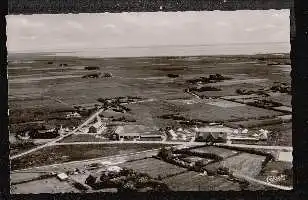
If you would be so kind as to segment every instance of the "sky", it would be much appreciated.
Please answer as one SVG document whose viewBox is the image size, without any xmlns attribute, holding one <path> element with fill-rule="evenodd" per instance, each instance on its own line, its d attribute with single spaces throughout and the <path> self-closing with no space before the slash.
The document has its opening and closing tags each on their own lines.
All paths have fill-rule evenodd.
<svg viewBox="0 0 308 200">
<path fill-rule="evenodd" d="M 289 10 L 264 10 L 262 11 L 243 10 L 237 11 L 162 12 L 124 13 L 77 14 L 15 15 L 7 15 L 7 34 L 8 38 L 7 45 L 9 52 L 46 52 L 79 51 L 125 47 L 180 46 L 187 45 L 191 46 L 206 45 L 231 45 L 236 43 L 245 44 L 252 43 L 268 45 L 272 43 L 283 43 L 288 47 L 290 26 L 289 19 Z M 282 51 L 288 51 L 287 48 Z"/>
</svg>

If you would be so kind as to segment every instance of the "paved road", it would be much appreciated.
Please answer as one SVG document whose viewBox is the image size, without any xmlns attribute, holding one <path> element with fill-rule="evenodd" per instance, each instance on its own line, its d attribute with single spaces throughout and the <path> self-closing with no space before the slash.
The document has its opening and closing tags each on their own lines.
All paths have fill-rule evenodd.
<svg viewBox="0 0 308 200">
<path fill-rule="evenodd" d="M 191 142 L 173 141 L 104 141 L 100 142 L 81 142 L 61 143 L 56 143 L 52 145 L 81 145 L 86 144 L 84 145 L 93 144 L 161 144 L 180 145 L 187 145 L 185 144 L 194 145 L 205 145 L 205 143 L 203 142 Z M 277 150 L 293 151 L 293 148 L 289 146 L 267 146 L 257 145 L 237 144 L 230 144 L 220 143 L 216 143 L 215 146 L 222 147 L 237 147 L 241 148 L 258 149 Z"/>
<path fill-rule="evenodd" d="M 98 144 L 162 144 L 179 145 L 187 144 L 198 145 L 204 145 L 204 143 L 198 142 L 190 142 L 172 141 L 104 141 L 100 142 L 78 142 L 60 143 L 55 143 L 51 144 L 54 146 L 69 145 L 81 145 Z"/>
<path fill-rule="evenodd" d="M 222 147 L 226 146 L 227 147 L 235 147 L 244 148 L 257 149 L 274 150 L 280 150 L 289 151 L 293 151 L 293 147 L 289 146 L 267 146 L 257 145 L 241 144 L 228 144 L 222 143 L 219 143 L 215 144 L 215 146 Z"/>
<path fill-rule="evenodd" d="M 98 115 L 105 109 L 101 109 L 92 115 L 83 123 L 71 132 L 58 138 L 57 138 L 54 140 L 45 144 L 34 148 L 24 152 L 10 157 L 11 160 L 15 159 L 28 154 L 41 149 L 46 147 L 49 146 L 53 145 L 59 141 L 60 141 L 65 138 L 75 133 L 81 128 L 89 123 Z"/>
</svg>

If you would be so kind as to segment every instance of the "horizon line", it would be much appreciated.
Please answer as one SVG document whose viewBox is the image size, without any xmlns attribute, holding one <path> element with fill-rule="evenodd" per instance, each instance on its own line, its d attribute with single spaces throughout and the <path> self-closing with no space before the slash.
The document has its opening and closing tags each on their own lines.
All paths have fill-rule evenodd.
<svg viewBox="0 0 308 200">
<path fill-rule="evenodd" d="M 284 42 L 280 41 L 282 42 L 251 42 L 225 43 L 211 44 L 213 43 L 205 44 L 193 44 L 173 45 L 163 45 L 143 46 L 116 46 L 91 48 L 91 47 L 86 48 L 82 48 L 82 50 L 77 49 L 73 50 L 71 49 L 59 48 L 48 51 L 47 49 L 40 50 L 29 50 L 31 49 L 18 51 L 14 50 L 9 50 L 7 47 L 7 52 L 10 53 L 64 53 L 79 52 L 83 52 L 87 50 L 91 50 L 95 51 L 96 50 L 115 49 L 134 49 L 149 48 L 153 48 L 172 47 L 170 48 L 177 47 L 198 47 L 215 46 L 234 45 L 253 45 L 272 44 L 285 44 L 289 43 L 290 44 L 289 42 Z"/>
</svg>

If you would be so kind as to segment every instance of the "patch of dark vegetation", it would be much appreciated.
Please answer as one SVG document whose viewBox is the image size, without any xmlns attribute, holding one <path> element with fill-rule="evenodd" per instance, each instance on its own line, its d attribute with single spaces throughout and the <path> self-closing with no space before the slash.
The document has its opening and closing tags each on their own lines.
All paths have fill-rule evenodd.
<svg viewBox="0 0 308 200">
<path fill-rule="evenodd" d="M 196 125 L 199 126 L 203 125 L 205 122 L 200 120 L 185 120 L 178 122 L 182 125 L 189 127 L 196 126 Z"/>
<path fill-rule="evenodd" d="M 69 113 L 72 113 L 76 111 L 78 112 L 78 110 L 74 108 L 55 109 L 41 108 L 26 108 L 22 109 L 12 109 L 10 115 L 10 129 L 13 132 L 25 131 L 27 128 L 31 128 L 31 127 L 35 128 L 39 126 L 43 123 L 45 124 L 50 122 L 54 120 L 65 121 L 66 125 L 68 121 L 74 121 L 74 118 L 68 118 L 65 116 Z"/>
<path fill-rule="evenodd" d="M 101 72 L 96 72 L 98 73 L 85 74 L 87 75 L 82 76 L 82 78 L 99 78 L 101 74 Z"/>
<path fill-rule="evenodd" d="M 168 74 L 166 75 L 170 78 L 176 78 L 180 76 L 177 74 Z"/>
<path fill-rule="evenodd" d="M 19 134 L 28 130 L 32 128 L 39 129 L 43 126 L 41 125 L 47 122 L 45 121 L 37 121 L 37 122 L 21 123 L 14 124 L 10 124 L 9 128 L 10 130 L 10 132 Z"/>
<path fill-rule="evenodd" d="M 283 120 L 276 118 L 272 118 L 274 119 L 262 119 L 254 120 L 239 122 L 232 124 L 228 124 L 229 127 L 236 128 L 256 128 L 261 126 L 265 126 L 279 124 L 283 123 Z M 270 136 L 273 136 L 273 133 L 271 133 Z"/>
<path fill-rule="evenodd" d="M 48 61 L 47 64 L 53 64 L 53 62 L 52 61 Z"/>
<path fill-rule="evenodd" d="M 269 88 L 264 88 L 256 90 L 238 89 L 236 91 L 237 94 L 244 95 L 249 95 L 253 94 L 267 96 L 271 96 L 267 93 L 270 92 L 275 92 L 286 93 L 291 95 L 291 86 L 290 86 L 286 83 L 274 82 L 274 84 Z"/>
<path fill-rule="evenodd" d="M 117 108 L 113 108 L 113 111 L 119 112 L 123 113 L 131 111 L 131 109 L 126 107 L 122 105 L 118 105 L 118 107 Z"/>
<path fill-rule="evenodd" d="M 189 150 L 191 149 L 183 149 L 179 150 L 175 150 L 174 153 L 177 154 L 182 154 L 186 155 L 195 156 L 211 159 L 216 161 L 220 161 L 224 159 L 223 158 L 215 154 L 211 153 L 200 153 L 192 151 Z"/>
<path fill-rule="evenodd" d="M 134 96 L 121 96 L 123 97 L 106 98 L 99 98 L 96 100 L 104 105 L 104 107 L 113 106 L 117 106 L 124 103 L 131 103 L 143 100 L 143 98 L 142 97 Z M 128 109 L 127 107 L 126 109 Z M 123 107 L 124 109 L 124 106 Z"/>
<path fill-rule="evenodd" d="M 187 82 L 193 84 L 202 83 L 206 84 L 209 83 L 213 83 L 220 82 L 226 80 L 230 80 L 233 78 L 229 77 L 226 77 L 220 74 L 210 74 L 209 77 L 202 77 L 194 79 L 187 80 Z"/>
<path fill-rule="evenodd" d="M 27 132 L 27 133 L 31 139 L 52 139 L 57 137 L 61 134 L 58 133 L 58 129 L 51 130 L 41 129 L 40 130 L 36 129 L 32 129 Z"/>
<path fill-rule="evenodd" d="M 206 86 L 202 87 L 195 87 L 187 88 L 189 89 L 184 91 L 188 92 L 193 91 L 193 92 L 197 92 L 212 91 L 221 91 L 221 89 L 219 88 L 209 86 Z"/>
<path fill-rule="evenodd" d="M 183 121 L 187 119 L 185 118 L 182 116 L 181 116 L 174 114 L 167 114 L 160 116 L 157 118 L 167 119 L 178 120 Z"/>
<path fill-rule="evenodd" d="M 287 83 L 283 83 L 275 82 L 273 86 L 269 89 L 274 92 L 286 93 L 291 95 L 292 93 L 291 94 L 292 90 L 291 92 L 291 86 L 287 86 L 289 85 Z"/>
<path fill-rule="evenodd" d="M 136 122 L 136 119 L 130 118 L 123 116 L 121 117 L 112 119 L 112 121 L 127 122 Z"/>
<path fill-rule="evenodd" d="M 266 64 L 271 66 L 274 65 L 291 65 L 291 62 L 288 60 L 270 60 L 266 61 Z"/>
<path fill-rule="evenodd" d="M 280 55 L 282 56 L 274 55 L 276 56 L 270 55 L 259 55 L 262 57 L 258 57 L 257 60 L 264 62 L 268 65 L 291 65 L 291 60 L 289 55 Z"/>
<path fill-rule="evenodd" d="M 47 109 L 12 109 L 11 111 L 10 109 L 10 114 L 9 123 L 11 124 L 20 123 L 24 123 L 34 121 L 38 121 L 46 119 L 48 115 L 47 115 L 49 110 Z"/>
<path fill-rule="evenodd" d="M 182 160 L 180 160 L 179 156 L 176 154 L 175 153 L 173 148 L 167 147 L 168 148 L 162 147 L 164 148 L 161 148 L 157 155 L 158 158 L 161 159 L 166 162 L 172 164 L 182 167 L 186 168 L 190 168 L 190 167 L 189 163 Z"/>
<path fill-rule="evenodd" d="M 282 106 L 284 105 L 281 103 L 270 100 L 267 100 L 263 99 L 261 100 L 257 100 L 253 102 L 248 102 L 247 105 L 258 107 L 263 108 L 270 108 Z"/>
<path fill-rule="evenodd" d="M 236 93 L 242 95 L 250 95 L 254 94 L 264 96 L 270 96 L 267 92 L 262 89 L 256 90 L 239 89 L 238 89 L 236 89 Z"/>
<path fill-rule="evenodd" d="M 184 117 L 177 114 L 167 114 L 163 115 L 157 117 L 159 118 L 164 119 L 169 119 L 173 120 L 178 121 L 180 125 L 182 125 L 186 127 L 191 127 L 197 125 L 205 125 L 203 124 L 208 123 L 210 122 L 198 119 L 194 119 L 190 120 Z M 169 127 L 165 128 L 168 129 L 168 128 Z"/>
<path fill-rule="evenodd" d="M 49 112 L 52 113 L 58 113 L 56 114 L 61 113 L 65 113 L 74 112 L 77 110 L 74 108 L 67 108 L 63 109 L 55 109 Z"/>
<path fill-rule="evenodd" d="M 93 189 L 96 190 L 107 188 L 117 188 L 118 191 L 128 192 L 129 191 L 150 191 L 163 192 L 170 191 L 169 187 L 164 183 L 158 180 L 153 179 L 149 175 L 144 173 L 140 173 L 132 169 L 124 168 L 119 171 L 110 171 L 106 170 L 99 173 L 94 174 L 90 174 L 87 178 L 85 182 L 88 185 Z"/>
<path fill-rule="evenodd" d="M 202 156 L 200 156 L 201 160 L 194 162 L 190 162 L 185 159 L 187 157 L 192 155 L 194 156 L 196 155 L 189 151 L 189 149 L 183 149 L 179 150 L 171 147 L 162 147 L 158 153 L 156 157 L 157 158 L 162 160 L 168 163 L 176 165 L 180 167 L 186 168 L 189 170 L 200 172 L 206 171 L 204 167 L 208 164 L 213 162 L 217 162 L 222 160 L 222 158 L 221 158 L 215 154 L 202 154 Z"/>
<path fill-rule="evenodd" d="M 108 78 L 112 77 L 112 73 L 108 72 L 107 72 L 103 73 L 104 74 L 100 77 Z"/>
<path fill-rule="evenodd" d="M 101 68 L 97 66 L 85 66 L 84 69 L 87 70 L 98 70 Z"/>
<path fill-rule="evenodd" d="M 78 114 L 79 114 L 83 117 L 88 117 L 89 116 L 97 111 L 97 108 L 79 108 L 78 112 L 77 110 Z"/>
<path fill-rule="evenodd" d="M 22 150 L 34 148 L 36 146 L 33 142 L 32 140 L 19 140 L 19 138 L 16 142 L 12 143 L 10 143 L 10 154 L 15 154 L 13 153 L 18 152 Z"/>
</svg>

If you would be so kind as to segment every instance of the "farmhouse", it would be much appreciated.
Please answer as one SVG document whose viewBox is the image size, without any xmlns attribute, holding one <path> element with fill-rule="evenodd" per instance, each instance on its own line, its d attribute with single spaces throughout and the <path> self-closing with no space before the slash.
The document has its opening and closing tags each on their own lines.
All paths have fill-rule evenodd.
<svg viewBox="0 0 308 200">
<path fill-rule="evenodd" d="M 229 134 L 233 132 L 233 129 L 226 127 L 202 127 L 204 128 L 199 128 L 195 131 L 197 131 L 196 136 L 196 141 L 198 141 L 203 142 L 201 141 L 208 142 L 223 142 L 227 140 L 228 133 Z"/>
<path fill-rule="evenodd" d="M 125 125 L 123 126 L 118 126 L 116 130 L 115 129 L 115 134 L 117 134 L 119 139 L 140 139 L 142 135 L 143 137 L 147 134 L 152 134 L 150 133 L 154 131 L 148 127 L 141 125 Z"/>
<path fill-rule="evenodd" d="M 72 113 L 68 113 L 66 116 L 67 119 L 72 118 L 81 118 L 81 115 L 79 113 L 75 112 L 70 112 Z"/>
</svg>

